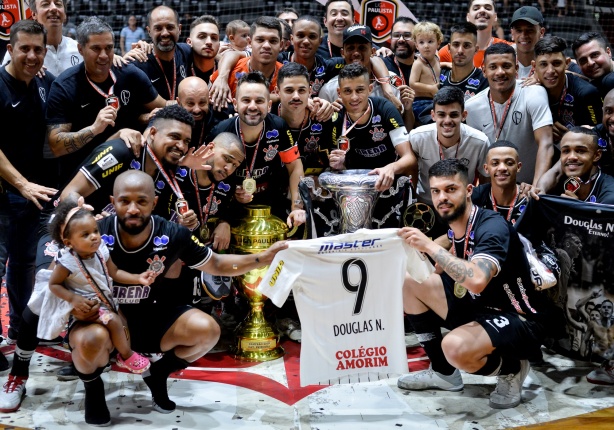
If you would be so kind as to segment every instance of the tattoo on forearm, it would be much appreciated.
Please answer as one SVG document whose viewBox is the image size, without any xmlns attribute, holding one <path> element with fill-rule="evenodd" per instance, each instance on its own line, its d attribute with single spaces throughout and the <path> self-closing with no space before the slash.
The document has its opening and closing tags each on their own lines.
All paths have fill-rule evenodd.
<svg viewBox="0 0 614 430">
<path fill-rule="evenodd" d="M 55 131 L 55 137 L 58 147 L 62 147 L 66 153 L 72 153 L 78 150 L 91 141 L 94 137 L 91 127 L 87 127 L 77 132 L 70 132 L 71 124 L 56 124 L 48 126 L 48 134 L 51 136 Z"/>
<path fill-rule="evenodd" d="M 468 279 L 466 278 L 473 278 L 474 275 L 472 267 L 468 267 L 468 262 L 452 255 L 448 252 L 442 249 L 441 249 L 433 257 L 436 262 L 451 278 L 460 283 L 462 283 Z"/>
<path fill-rule="evenodd" d="M 474 260 L 479 269 L 483 272 L 485 276 L 488 284 L 493 277 L 496 272 L 497 268 L 494 262 L 487 259 L 481 258 L 477 258 L 479 259 Z"/>
</svg>

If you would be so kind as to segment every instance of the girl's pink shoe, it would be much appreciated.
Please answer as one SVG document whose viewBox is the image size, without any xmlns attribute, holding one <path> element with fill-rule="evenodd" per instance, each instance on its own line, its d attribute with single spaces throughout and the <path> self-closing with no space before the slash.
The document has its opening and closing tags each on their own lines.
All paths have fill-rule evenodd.
<svg viewBox="0 0 614 430">
<path fill-rule="evenodd" d="M 128 359 L 124 360 L 118 352 L 116 359 L 118 366 L 129 370 L 131 373 L 140 374 L 144 372 L 149 369 L 150 365 L 150 361 L 145 357 L 137 353 L 138 352 L 134 352 Z"/>
</svg>

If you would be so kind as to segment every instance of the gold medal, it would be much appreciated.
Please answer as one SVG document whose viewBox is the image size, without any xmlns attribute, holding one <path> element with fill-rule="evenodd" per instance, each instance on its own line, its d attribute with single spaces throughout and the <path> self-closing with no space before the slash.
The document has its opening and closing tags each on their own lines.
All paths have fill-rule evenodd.
<svg viewBox="0 0 614 430">
<path fill-rule="evenodd" d="M 177 214 L 183 215 L 187 212 L 189 211 L 188 202 L 184 199 L 180 198 L 178 198 L 175 204 Z"/>
<path fill-rule="evenodd" d="M 246 192 L 253 195 L 257 188 L 256 181 L 252 178 L 245 178 L 242 184 L 242 187 Z"/>
<path fill-rule="evenodd" d="M 204 242 L 208 241 L 210 236 L 210 232 L 209 228 L 205 225 L 202 225 L 200 229 L 200 237 L 203 242 Z"/>
<path fill-rule="evenodd" d="M 462 298 L 466 295 L 467 291 L 467 289 L 457 282 L 455 282 L 454 285 L 454 294 L 458 299 Z"/>
<path fill-rule="evenodd" d="M 341 136 L 337 141 L 338 149 L 348 152 L 350 146 L 350 142 L 348 138 L 344 136 Z"/>
</svg>

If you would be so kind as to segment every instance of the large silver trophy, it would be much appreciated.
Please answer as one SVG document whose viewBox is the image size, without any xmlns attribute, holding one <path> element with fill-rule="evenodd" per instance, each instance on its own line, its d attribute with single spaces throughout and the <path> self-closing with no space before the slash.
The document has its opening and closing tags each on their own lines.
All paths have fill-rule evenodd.
<svg viewBox="0 0 614 430">
<path fill-rule="evenodd" d="M 389 216 L 400 215 L 401 203 L 397 207 L 393 207 L 390 213 L 382 220 L 374 220 L 372 216 L 374 207 L 381 194 L 374 188 L 379 175 L 368 175 L 369 170 L 347 170 L 343 171 L 324 172 L 319 177 L 319 183 L 321 187 L 329 191 L 339 207 L 340 217 L 340 233 L 350 233 L 362 228 L 372 228 L 373 223 L 380 225 L 384 223 Z M 382 193 L 382 197 L 387 197 L 395 195 L 410 181 L 408 177 L 399 177 L 396 186 Z"/>
</svg>

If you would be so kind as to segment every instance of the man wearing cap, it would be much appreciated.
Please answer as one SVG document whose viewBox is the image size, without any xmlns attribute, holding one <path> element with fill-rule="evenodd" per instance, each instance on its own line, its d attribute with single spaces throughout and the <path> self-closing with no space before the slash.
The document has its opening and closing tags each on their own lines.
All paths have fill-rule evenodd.
<svg viewBox="0 0 614 430">
<path fill-rule="evenodd" d="M 346 64 L 359 64 L 367 68 L 369 72 L 372 84 L 371 97 L 386 97 L 382 85 L 389 82 L 382 83 L 374 74 L 373 68 L 370 60 L 375 51 L 372 45 L 372 39 L 370 27 L 356 24 L 351 26 L 344 31 L 342 54 Z M 413 92 L 407 85 L 403 85 L 398 88 L 394 86 L 391 86 L 392 95 L 401 100 L 404 106 L 403 119 L 408 129 L 413 128 L 414 121 L 413 112 L 407 112 L 412 110 L 410 105 L 413 101 Z M 332 103 L 336 101 L 338 97 L 338 90 L 339 86 L 338 77 L 334 77 L 321 88 L 319 97 Z"/>
<path fill-rule="evenodd" d="M 532 62 L 535 58 L 534 51 L 536 42 L 544 36 L 545 30 L 543 26 L 544 20 L 542 14 L 537 8 L 530 6 L 523 6 L 514 12 L 510 25 L 512 38 L 515 43 L 518 65 L 518 79 L 524 79 L 532 75 Z"/>
</svg>

